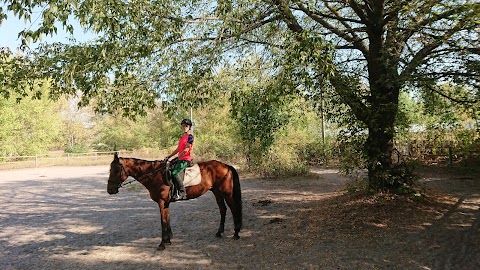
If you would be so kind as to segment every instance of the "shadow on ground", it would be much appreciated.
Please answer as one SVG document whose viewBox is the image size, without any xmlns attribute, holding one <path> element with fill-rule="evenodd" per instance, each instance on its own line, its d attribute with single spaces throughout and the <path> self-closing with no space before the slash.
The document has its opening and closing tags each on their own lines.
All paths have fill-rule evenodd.
<svg viewBox="0 0 480 270">
<path fill-rule="evenodd" d="M 45 168 L 41 173 L 31 170 L 0 172 L 0 222 L 2 226 L 0 233 L 0 269 L 236 269 L 471 269 L 480 268 L 479 251 L 479 211 L 480 199 L 478 183 L 456 182 L 453 195 L 438 187 L 452 185 L 442 178 L 424 177 L 423 182 L 430 195 L 425 200 L 417 202 L 387 194 L 369 197 L 345 194 L 341 191 L 346 180 L 333 170 L 318 170 L 308 177 L 285 179 L 242 179 L 242 190 L 244 209 L 244 226 L 240 240 L 233 240 L 233 223 L 230 214 L 227 218 L 225 238 L 214 237 L 219 221 L 219 214 L 213 195 L 209 193 L 197 199 L 171 204 L 171 220 L 174 236 L 173 242 L 163 253 L 155 250 L 160 241 L 159 211 L 155 203 L 150 200 L 146 190 L 139 186 L 121 190 L 119 194 L 111 196 L 106 193 L 108 167 L 76 167 L 67 169 Z"/>
</svg>

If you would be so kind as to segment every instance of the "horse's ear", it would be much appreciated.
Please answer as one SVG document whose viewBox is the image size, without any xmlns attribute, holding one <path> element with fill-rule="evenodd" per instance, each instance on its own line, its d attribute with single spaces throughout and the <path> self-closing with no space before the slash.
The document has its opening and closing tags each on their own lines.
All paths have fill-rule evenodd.
<svg viewBox="0 0 480 270">
<path fill-rule="evenodd" d="M 116 151 L 114 154 L 114 161 L 119 161 L 118 153 Z"/>
</svg>

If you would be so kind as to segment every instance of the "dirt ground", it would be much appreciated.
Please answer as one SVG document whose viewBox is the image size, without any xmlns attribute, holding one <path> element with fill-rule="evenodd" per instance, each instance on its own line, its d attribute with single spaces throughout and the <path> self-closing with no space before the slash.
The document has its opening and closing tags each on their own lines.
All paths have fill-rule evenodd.
<svg viewBox="0 0 480 270">
<path fill-rule="evenodd" d="M 446 173 L 435 169 L 423 171 L 420 183 L 425 198 L 418 201 L 387 194 L 369 197 L 347 194 L 343 191 L 347 180 L 332 169 L 315 169 L 308 177 L 264 180 L 241 177 L 244 214 L 244 223 L 240 240 L 233 240 L 233 224 L 231 215 L 227 215 L 226 234 L 222 239 L 214 237 L 219 221 L 219 214 L 213 195 L 209 193 L 195 200 L 173 203 L 171 207 L 171 220 L 174 236 L 173 243 L 163 251 L 156 251 L 156 246 L 161 242 L 158 206 L 149 199 L 147 191 L 137 184 L 121 189 L 119 194 L 107 195 L 108 166 L 89 167 L 59 167 L 0 171 L 0 269 L 222 269 L 480 269 L 480 179 L 477 175 Z"/>
</svg>

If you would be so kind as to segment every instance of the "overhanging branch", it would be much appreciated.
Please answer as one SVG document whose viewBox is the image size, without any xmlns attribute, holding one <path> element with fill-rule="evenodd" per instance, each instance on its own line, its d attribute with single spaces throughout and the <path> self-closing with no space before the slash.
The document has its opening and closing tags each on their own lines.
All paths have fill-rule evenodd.
<svg viewBox="0 0 480 270">
<path fill-rule="evenodd" d="M 460 99 L 452 97 L 436 89 L 430 85 L 425 85 L 427 88 L 433 92 L 434 92 L 447 99 L 456 103 L 463 104 L 473 104 L 480 103 L 478 102 L 480 101 L 476 100 Z"/>
</svg>

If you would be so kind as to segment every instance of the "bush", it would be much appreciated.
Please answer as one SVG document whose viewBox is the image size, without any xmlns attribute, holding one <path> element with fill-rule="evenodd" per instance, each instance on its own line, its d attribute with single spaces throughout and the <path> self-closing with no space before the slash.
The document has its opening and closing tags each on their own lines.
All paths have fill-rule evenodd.
<svg viewBox="0 0 480 270">
<path fill-rule="evenodd" d="M 196 144 L 194 150 L 194 155 L 196 159 L 203 160 L 207 160 L 214 159 L 230 161 L 237 159 L 242 155 L 238 142 L 236 142 L 234 138 L 220 134 L 201 134 L 195 138 Z"/>
<path fill-rule="evenodd" d="M 106 144 L 102 143 L 97 143 L 99 144 L 96 144 L 92 147 L 97 151 L 112 151 L 114 150 L 113 147 L 110 146 Z"/>
<path fill-rule="evenodd" d="M 276 177 L 283 176 L 281 177 L 295 176 L 299 175 L 304 174 L 308 171 L 308 167 L 306 162 L 301 161 L 298 155 L 294 145 L 287 145 L 279 143 L 273 145 L 269 152 L 259 160 L 256 162 L 250 162 L 249 170 L 264 177 Z"/>
<path fill-rule="evenodd" d="M 90 148 L 88 146 L 82 145 L 72 145 L 74 146 L 69 146 L 65 147 L 64 152 L 67 153 L 85 153 L 90 151 Z"/>
</svg>

